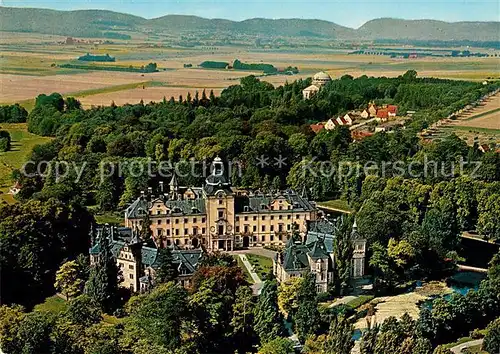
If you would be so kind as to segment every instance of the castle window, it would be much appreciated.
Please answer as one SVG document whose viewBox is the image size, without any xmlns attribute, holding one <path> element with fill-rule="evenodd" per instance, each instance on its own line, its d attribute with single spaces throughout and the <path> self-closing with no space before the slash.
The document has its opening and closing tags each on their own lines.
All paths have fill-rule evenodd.
<svg viewBox="0 0 500 354">
<path fill-rule="evenodd" d="M 186 217 L 184 220 L 184 223 L 188 223 L 188 219 Z"/>
<path fill-rule="evenodd" d="M 178 224 L 179 223 L 179 219 L 175 219 L 175 223 Z"/>
<path fill-rule="evenodd" d="M 176 245 L 179 245 L 179 239 L 176 239 L 175 242 Z"/>
<path fill-rule="evenodd" d="M 290 220 L 291 219 L 291 215 L 287 215 L 287 219 Z"/>
<path fill-rule="evenodd" d="M 274 220 L 274 215 L 272 215 L 270 216 L 271 220 Z"/>
<path fill-rule="evenodd" d="M 257 220 L 257 216 L 253 216 L 253 221 L 256 221 Z"/>
<path fill-rule="evenodd" d="M 184 235 L 188 235 L 188 230 L 186 227 L 184 230 Z"/>
<path fill-rule="evenodd" d="M 262 220 L 264 221 L 265 220 L 265 216 L 262 216 Z"/>
<path fill-rule="evenodd" d="M 157 229 L 157 235 L 160 236 L 162 235 L 162 229 Z"/>
<path fill-rule="evenodd" d="M 130 279 L 134 279 L 134 275 L 132 274 L 130 274 L 129 277 Z"/>
<path fill-rule="evenodd" d="M 296 215 L 296 219 L 300 219 L 300 215 Z"/>
<path fill-rule="evenodd" d="M 166 231 L 166 235 L 169 236 L 170 236 L 170 229 L 167 229 Z"/>
<path fill-rule="evenodd" d="M 270 231 L 274 231 L 274 225 L 271 225 L 270 227 Z"/>
<path fill-rule="evenodd" d="M 253 227 L 253 232 L 256 232 L 257 231 L 257 227 L 255 224 Z"/>
<path fill-rule="evenodd" d="M 235 221 L 239 221 L 239 216 L 236 216 L 235 219 Z"/>
<path fill-rule="evenodd" d="M 240 231 L 240 227 L 238 226 L 235 227 L 237 233 L 241 232 Z"/>
<path fill-rule="evenodd" d="M 224 216 L 224 211 L 223 210 L 219 210 L 218 212 L 218 216 L 219 218 L 223 218 Z"/>
<path fill-rule="evenodd" d="M 262 238 L 262 242 L 265 242 L 266 240 L 265 235 L 263 235 Z"/>
<path fill-rule="evenodd" d="M 179 234 L 179 229 L 175 229 L 175 235 L 178 236 Z"/>
<path fill-rule="evenodd" d="M 221 199 L 218 200 L 219 205 L 222 205 L 223 204 L 223 200 Z"/>
<path fill-rule="evenodd" d="M 157 215 L 160 215 L 161 214 L 161 210 L 157 210 Z"/>
<path fill-rule="evenodd" d="M 129 265 L 129 269 L 132 270 L 134 269 L 134 265 L 130 264 L 132 265 Z"/>
<path fill-rule="evenodd" d="M 193 223 L 197 223 L 197 218 L 193 218 Z"/>
<path fill-rule="evenodd" d="M 248 221 L 248 217 L 246 215 L 244 218 L 244 221 Z"/>
<path fill-rule="evenodd" d="M 157 223 L 159 226 L 162 222 L 162 221 L 160 218 L 158 221 L 157 219 Z"/>
<path fill-rule="evenodd" d="M 291 225 L 289 224 L 287 224 L 287 230 L 290 231 L 291 229 Z"/>
<path fill-rule="evenodd" d="M 262 225 L 262 232 L 265 232 L 266 230 L 266 229 L 265 225 Z"/>
<path fill-rule="evenodd" d="M 271 242 L 274 241 L 274 236 L 272 235 L 270 235 L 270 240 Z"/>
<path fill-rule="evenodd" d="M 280 204 L 279 209 L 279 210 L 283 210 L 283 208 Z"/>
<path fill-rule="evenodd" d="M 201 222 L 204 223 L 205 223 L 205 218 L 203 217 Z"/>
<path fill-rule="evenodd" d="M 279 220 L 282 220 L 282 215 L 279 215 Z"/>
<path fill-rule="evenodd" d="M 205 228 L 202 228 L 202 234 L 205 234 L 205 230 L 206 232 Z"/>
<path fill-rule="evenodd" d="M 167 219 L 166 222 L 168 224 L 170 224 L 170 219 Z"/>
<path fill-rule="evenodd" d="M 198 231 L 197 227 L 193 227 L 193 235 L 197 235 L 197 229 Z"/>
<path fill-rule="evenodd" d="M 124 264 L 123 263 L 119 263 L 119 267 L 122 268 L 124 268 Z"/>
</svg>

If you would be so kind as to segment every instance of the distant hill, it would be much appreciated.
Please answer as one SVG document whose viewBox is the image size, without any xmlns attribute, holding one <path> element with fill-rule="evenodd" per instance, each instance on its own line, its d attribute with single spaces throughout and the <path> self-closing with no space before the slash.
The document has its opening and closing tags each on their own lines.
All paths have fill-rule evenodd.
<svg viewBox="0 0 500 354">
<path fill-rule="evenodd" d="M 442 41 L 461 40 L 488 41 L 500 41 L 500 22 L 459 22 L 451 23 L 433 20 L 407 20 L 385 18 L 368 21 L 355 32 L 359 39 L 398 39 L 421 40 L 438 40 Z"/>
<path fill-rule="evenodd" d="M 209 19 L 193 16 L 169 15 L 149 20 L 137 16 L 101 10 L 58 11 L 45 9 L 0 7 L 0 31 L 30 32 L 81 37 L 102 37 L 114 32 L 142 32 L 146 31 L 175 33 L 192 32 L 230 32 L 251 35 L 262 35 L 295 37 L 300 36 L 347 40 L 373 40 L 377 39 L 453 41 L 458 40 L 485 41 L 499 41 L 500 22 L 462 22 L 450 23 L 441 21 L 427 20 L 375 19 L 366 23 L 358 29 L 348 28 L 328 21 L 301 19 L 269 19 L 257 18 L 245 20 L 240 22 L 221 19 Z"/>
</svg>

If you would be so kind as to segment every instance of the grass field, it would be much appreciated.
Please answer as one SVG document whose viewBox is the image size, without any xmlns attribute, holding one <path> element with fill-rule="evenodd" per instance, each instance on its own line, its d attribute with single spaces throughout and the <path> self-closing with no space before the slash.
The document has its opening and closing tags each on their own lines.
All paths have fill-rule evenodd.
<svg viewBox="0 0 500 354">
<path fill-rule="evenodd" d="M 19 169 L 29 156 L 34 146 L 40 144 L 50 141 L 50 138 L 42 137 L 32 134 L 28 132 L 26 124 L 14 124 L 0 123 L 0 130 L 5 130 L 10 133 L 12 140 L 12 147 L 10 151 L 6 152 L 0 152 L 0 193 L 0 199 L 11 203 L 13 200 L 12 196 L 6 194 L 13 182 L 11 179 L 11 174 L 14 169 Z"/>
<path fill-rule="evenodd" d="M 254 283 L 252 278 L 249 272 L 243 263 L 241 259 L 238 255 L 235 255 L 233 256 L 237 262 L 238 265 L 243 271 L 244 276 L 246 280 L 249 284 L 253 284 Z"/>
<path fill-rule="evenodd" d="M 264 280 L 271 270 L 272 271 L 273 264 L 272 259 L 263 256 L 252 254 L 246 254 L 247 258 L 250 263 L 254 268 L 255 271 L 262 280 Z"/>
<path fill-rule="evenodd" d="M 43 312 L 47 312 L 53 314 L 57 314 L 63 311 L 67 308 L 67 302 L 63 299 L 56 295 L 53 295 L 53 296 L 46 298 L 44 302 L 35 306 L 33 311 Z"/>
<path fill-rule="evenodd" d="M 346 201 L 342 200 L 328 200 L 330 201 L 319 202 L 318 205 L 321 208 L 330 209 L 346 213 L 351 213 L 353 210 L 348 204 Z"/>
</svg>

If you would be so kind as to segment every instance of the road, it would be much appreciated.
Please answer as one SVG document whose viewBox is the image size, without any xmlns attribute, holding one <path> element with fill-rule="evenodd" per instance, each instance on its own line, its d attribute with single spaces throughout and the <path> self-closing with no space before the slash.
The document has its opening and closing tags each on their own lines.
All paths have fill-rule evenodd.
<svg viewBox="0 0 500 354">
<path fill-rule="evenodd" d="M 479 340 L 475 340 L 464 343 L 461 344 L 451 348 L 451 351 L 456 354 L 461 354 L 466 348 L 482 345 L 483 341 L 483 339 L 477 339 Z"/>
</svg>

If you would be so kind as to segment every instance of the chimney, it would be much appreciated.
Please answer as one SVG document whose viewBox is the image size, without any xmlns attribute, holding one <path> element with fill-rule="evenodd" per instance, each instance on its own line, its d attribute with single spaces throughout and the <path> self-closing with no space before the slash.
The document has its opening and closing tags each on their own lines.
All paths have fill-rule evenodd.
<svg viewBox="0 0 500 354">
<path fill-rule="evenodd" d="M 148 187 L 148 194 L 151 195 L 152 193 L 152 187 Z"/>
<path fill-rule="evenodd" d="M 164 182 L 162 181 L 160 181 L 159 184 L 160 193 L 163 193 L 164 191 Z"/>
</svg>

